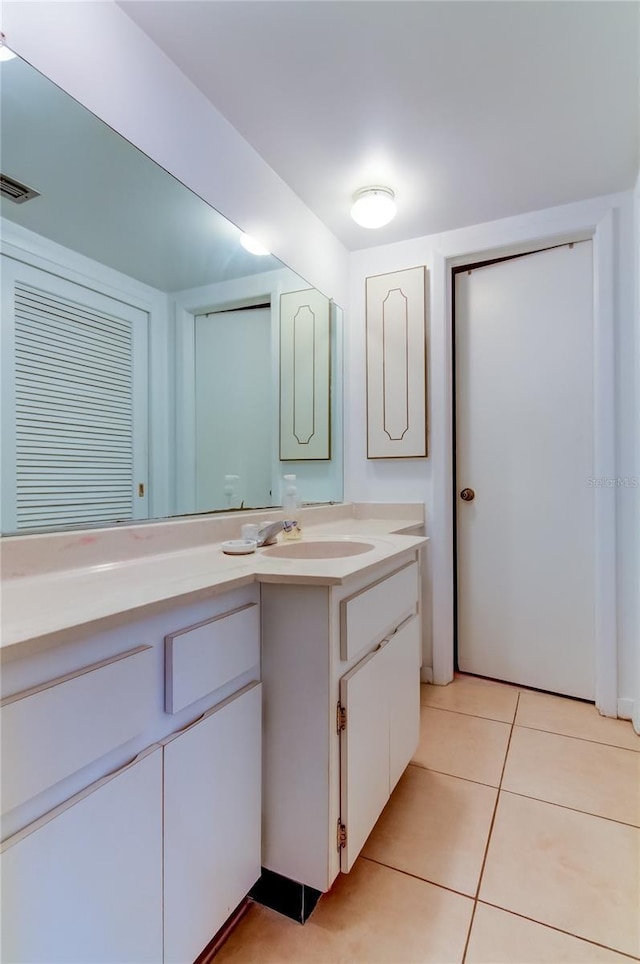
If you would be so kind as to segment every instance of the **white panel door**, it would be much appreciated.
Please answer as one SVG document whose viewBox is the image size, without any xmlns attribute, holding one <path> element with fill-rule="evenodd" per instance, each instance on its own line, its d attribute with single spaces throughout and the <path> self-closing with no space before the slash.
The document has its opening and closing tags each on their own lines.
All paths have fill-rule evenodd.
<svg viewBox="0 0 640 964">
<path fill-rule="evenodd" d="M 165 964 L 190 964 L 202 951 L 261 875 L 261 684 L 252 684 L 249 688 L 209 712 L 204 718 L 166 742 L 164 750 L 164 915 Z"/>
<path fill-rule="evenodd" d="M 594 552 L 592 243 L 586 241 L 459 273 L 456 277 L 456 439 L 458 590 L 458 661 L 460 670 L 586 699 L 594 699 L 595 657 L 594 608 Z M 472 501 L 464 501 L 460 493 L 467 488 L 476 493 Z"/>
<path fill-rule="evenodd" d="M 384 807 L 389 797 L 389 712 L 386 650 L 384 645 L 367 656 L 340 680 L 340 700 L 347 713 L 347 726 L 341 734 L 341 819 L 347 830 L 347 842 L 341 853 L 341 870 L 346 873 L 350 870 Z"/>
<path fill-rule="evenodd" d="M 273 380 L 271 362 L 271 311 L 268 307 L 209 313 L 195 318 L 195 511 L 208 511 L 214 508 L 234 508 L 267 506 L 273 504 L 271 475 L 273 407 Z M 225 494 L 226 475 L 238 476 L 231 486 L 233 493 Z"/>
<path fill-rule="evenodd" d="M 114 775 L 105 778 L 4 843 L 1 860 L 2 900 L 1 960 L 14 964 L 130 964 L 158 964 L 162 959 L 162 754 L 159 746 L 145 751 L 137 760 Z"/>
<path fill-rule="evenodd" d="M 4 255 L 0 260 L 2 287 L 2 532 L 23 531 L 49 525 L 74 525 L 145 518 L 148 514 L 148 313 L 79 284 Z"/>
</svg>

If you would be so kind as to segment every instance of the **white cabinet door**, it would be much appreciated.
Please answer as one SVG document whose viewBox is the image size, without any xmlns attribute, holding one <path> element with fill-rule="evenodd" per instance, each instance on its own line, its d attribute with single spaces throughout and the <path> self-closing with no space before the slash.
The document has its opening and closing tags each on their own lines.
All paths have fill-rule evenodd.
<svg viewBox="0 0 640 964">
<path fill-rule="evenodd" d="M 418 744 L 420 712 L 420 631 L 418 615 L 408 619 L 372 653 L 360 662 L 340 680 L 340 702 L 346 713 L 346 725 L 341 734 L 341 820 L 346 828 L 346 842 L 341 851 L 340 870 L 345 873 L 350 870 L 402 773 L 408 764 Z"/>
<path fill-rule="evenodd" d="M 595 698 L 596 628 L 601 616 L 597 571 L 603 564 L 595 547 L 596 497 L 609 495 L 597 485 L 616 485 L 615 480 L 598 479 L 594 464 L 594 396 L 593 243 L 582 241 L 458 273 L 455 282 L 455 338 L 457 522 L 457 630 L 459 667 L 465 672 L 588 700 Z M 461 492 L 470 486 L 476 495 L 471 500 Z"/>
<path fill-rule="evenodd" d="M 420 665 L 421 661 L 419 620 L 417 615 L 407 620 L 389 640 L 384 651 L 387 664 L 387 677 L 389 701 L 389 792 L 391 793 L 412 757 L 418 745 L 420 725 Z"/>
<path fill-rule="evenodd" d="M 347 830 L 347 841 L 341 852 L 340 868 L 344 873 L 350 870 L 389 797 L 389 727 L 385 646 L 366 657 L 340 680 L 340 701 L 347 713 L 347 724 L 341 735 L 341 819 Z"/>
<path fill-rule="evenodd" d="M 165 964 L 189 964 L 193 962 L 261 875 L 261 685 L 255 683 L 212 710 L 186 730 L 164 742 L 164 906 Z"/>
<path fill-rule="evenodd" d="M 16 964 L 28 961 L 34 964 L 117 964 L 158 964 L 162 959 L 162 753 L 159 745 L 146 751 L 126 767 L 92 786 L 4 843 L 1 859 L 2 901 L 2 960 Z"/>
</svg>

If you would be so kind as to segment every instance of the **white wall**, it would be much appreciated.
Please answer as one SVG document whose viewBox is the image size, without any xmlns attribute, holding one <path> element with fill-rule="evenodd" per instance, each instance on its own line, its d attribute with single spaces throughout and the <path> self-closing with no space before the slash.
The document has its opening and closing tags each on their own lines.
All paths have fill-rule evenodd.
<svg viewBox="0 0 640 964">
<path fill-rule="evenodd" d="M 430 538 L 429 557 L 436 560 L 432 576 L 433 606 L 432 633 L 436 639 L 451 632 L 451 613 L 442 610 L 441 600 L 450 588 L 452 564 L 442 543 L 446 536 L 441 518 L 434 514 L 434 503 L 442 504 L 442 463 L 446 459 L 445 430 L 450 414 L 443 401 L 446 395 L 446 348 L 450 330 L 447 258 L 493 254 L 550 238 L 557 239 L 594 228 L 609 211 L 613 211 L 615 240 L 616 444 L 617 475 L 634 479 L 636 471 L 635 455 L 637 439 L 634 302 L 633 227 L 632 193 L 627 192 L 444 233 L 356 252 L 351 255 L 350 296 L 347 309 L 345 403 L 345 498 L 360 501 L 424 501 Z M 428 409 L 430 457 L 425 460 L 371 461 L 366 460 L 365 383 L 365 277 L 423 264 L 429 266 L 428 382 Z M 619 698 L 632 700 L 638 620 L 638 530 L 640 526 L 640 489 L 616 488 L 618 518 L 617 523 L 618 582 L 617 590 Z M 428 666 L 432 666 L 432 640 L 426 639 L 424 657 Z M 632 705 L 628 702 L 623 705 L 628 714 Z"/>
<path fill-rule="evenodd" d="M 60 2 L 5 0 L 2 5 L 2 29 L 12 49 L 152 158 L 243 230 L 259 238 L 277 257 L 338 304 L 346 304 L 348 257 L 344 247 L 243 138 L 151 40 L 110 0 L 64 0 Z"/>
</svg>

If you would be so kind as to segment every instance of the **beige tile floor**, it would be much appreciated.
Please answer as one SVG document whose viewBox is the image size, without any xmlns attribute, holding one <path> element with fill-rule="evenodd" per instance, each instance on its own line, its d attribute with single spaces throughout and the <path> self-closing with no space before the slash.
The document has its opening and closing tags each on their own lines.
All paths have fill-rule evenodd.
<svg viewBox="0 0 640 964">
<path fill-rule="evenodd" d="M 448 687 L 423 686 L 421 743 L 350 875 L 340 876 L 304 927 L 254 904 L 215 959 L 217 964 L 423 964 L 611 964 L 640 959 L 640 740 L 627 722 L 603 719 L 591 705 L 461 675 Z"/>
</svg>

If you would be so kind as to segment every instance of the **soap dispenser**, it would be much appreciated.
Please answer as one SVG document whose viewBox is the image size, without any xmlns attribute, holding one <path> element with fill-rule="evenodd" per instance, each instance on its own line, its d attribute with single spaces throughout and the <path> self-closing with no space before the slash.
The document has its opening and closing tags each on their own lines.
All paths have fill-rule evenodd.
<svg viewBox="0 0 640 964">
<path fill-rule="evenodd" d="M 233 507 L 236 499 L 236 483 L 241 479 L 239 475 L 229 474 L 224 476 L 224 495 L 229 509 Z"/>
<path fill-rule="evenodd" d="M 298 516 L 300 507 L 296 484 L 296 474 L 285 474 L 284 479 L 283 510 L 283 520 L 286 522 L 283 530 L 283 540 L 296 540 L 301 538 L 301 528 Z"/>
</svg>

